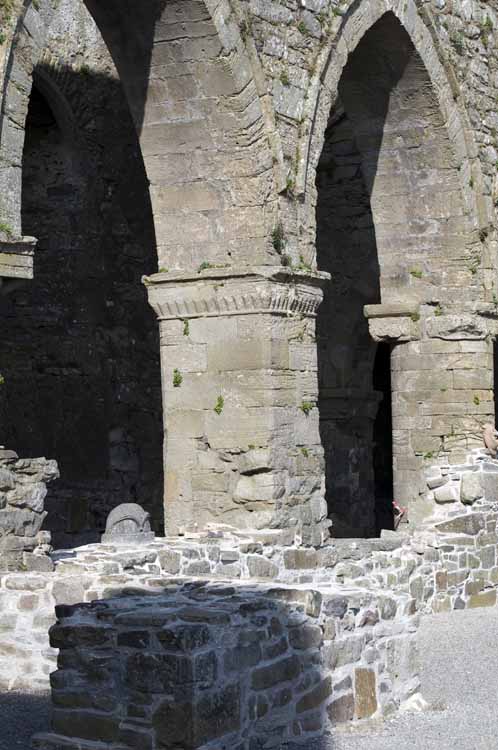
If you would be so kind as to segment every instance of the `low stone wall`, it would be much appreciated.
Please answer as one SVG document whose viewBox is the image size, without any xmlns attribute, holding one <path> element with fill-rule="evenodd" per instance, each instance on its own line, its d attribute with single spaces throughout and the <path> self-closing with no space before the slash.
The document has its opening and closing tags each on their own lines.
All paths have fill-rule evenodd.
<svg viewBox="0 0 498 750">
<path fill-rule="evenodd" d="M 334 723 L 390 713 L 418 689 L 418 680 L 414 676 L 416 619 L 407 613 L 407 599 L 398 602 L 363 591 L 332 587 L 324 591 L 279 586 L 177 582 L 169 584 L 159 594 L 121 597 L 88 605 L 58 608 L 58 622 L 51 632 L 51 645 L 60 649 L 59 668 L 52 677 L 54 709 L 52 734 L 39 736 L 33 745 L 40 750 L 86 750 L 99 740 L 106 747 L 153 749 L 160 748 L 276 748 L 288 740 L 304 739 L 321 734 Z"/>
<path fill-rule="evenodd" d="M 55 605 L 85 603 L 104 599 L 132 590 L 156 591 L 178 579 L 233 582 L 250 586 L 257 582 L 315 589 L 324 595 L 332 589 L 341 591 L 348 601 L 359 595 L 376 598 L 383 611 L 410 616 L 417 613 L 496 604 L 498 577 L 498 505 L 478 500 L 472 507 L 458 504 L 447 507 L 434 525 L 412 536 L 392 533 L 379 540 L 334 540 L 319 549 L 277 546 L 272 532 L 236 537 L 228 534 L 170 540 L 157 540 L 143 547 L 125 548 L 106 545 L 90 545 L 54 556 L 55 573 L 11 573 L 0 577 L 0 630 L 2 634 L 0 649 L 0 686 L 4 689 L 48 689 L 48 675 L 54 667 L 55 651 L 49 647 L 48 629 L 55 620 Z"/>
</svg>

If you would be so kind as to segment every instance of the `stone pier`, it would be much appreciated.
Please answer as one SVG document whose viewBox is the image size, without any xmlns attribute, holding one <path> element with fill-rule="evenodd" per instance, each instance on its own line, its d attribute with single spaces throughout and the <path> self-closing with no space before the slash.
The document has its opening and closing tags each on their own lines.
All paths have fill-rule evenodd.
<svg viewBox="0 0 498 750">
<path fill-rule="evenodd" d="M 205 528 L 209 524 L 225 524 L 239 529 L 266 528 L 286 530 L 290 544 L 297 536 L 306 544 L 320 544 L 327 532 L 326 509 L 322 488 L 323 456 L 318 427 L 315 318 L 327 274 L 298 274 L 278 267 L 243 270 L 210 267 L 193 274 L 163 273 L 145 279 L 151 304 L 157 314 L 160 326 L 165 436 L 165 520 L 168 533 L 173 534 Z"/>
</svg>

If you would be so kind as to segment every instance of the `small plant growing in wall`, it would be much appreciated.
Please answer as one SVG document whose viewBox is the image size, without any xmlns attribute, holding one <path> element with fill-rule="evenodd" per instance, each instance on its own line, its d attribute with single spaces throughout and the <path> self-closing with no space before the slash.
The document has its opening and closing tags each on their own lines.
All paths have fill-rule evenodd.
<svg viewBox="0 0 498 750">
<path fill-rule="evenodd" d="M 224 399 L 222 395 L 218 396 L 216 404 L 214 408 L 215 413 L 219 416 L 222 414 L 224 407 Z"/>
<path fill-rule="evenodd" d="M 249 16 L 247 19 L 243 19 L 240 24 L 240 33 L 241 37 L 244 41 L 251 36 L 252 30 L 252 20 Z"/>
<path fill-rule="evenodd" d="M 462 55 L 464 51 L 464 39 L 463 35 L 459 32 L 454 32 L 450 34 L 450 40 L 457 54 Z"/>
<path fill-rule="evenodd" d="M 179 388 L 182 384 L 183 380 L 183 377 L 178 369 L 174 369 L 173 374 L 173 385 L 175 388 Z"/>
<path fill-rule="evenodd" d="M 309 31 L 304 21 L 302 19 L 297 25 L 298 30 L 303 36 L 307 36 L 309 35 Z"/>
<path fill-rule="evenodd" d="M 311 274 L 312 272 L 312 268 L 310 264 L 305 261 L 303 255 L 300 255 L 299 262 L 300 263 L 296 266 L 296 270 L 302 273 L 306 273 Z"/>
<path fill-rule="evenodd" d="M 419 269 L 412 268 L 411 270 L 410 268 L 410 275 L 415 278 L 417 279 L 421 279 L 423 275 L 423 272 Z"/>
<path fill-rule="evenodd" d="M 477 406 L 481 405 L 480 404 L 480 399 L 478 395 L 476 393 L 473 398 L 473 403 Z"/>
<path fill-rule="evenodd" d="M 211 263 L 207 261 L 203 261 L 199 266 L 198 269 L 198 273 L 200 273 L 212 267 Z"/>
<path fill-rule="evenodd" d="M 183 321 L 183 335 L 185 336 L 189 336 L 190 330 L 189 324 L 189 320 L 187 319 Z"/>
<path fill-rule="evenodd" d="M 493 24 L 489 16 L 486 16 L 484 22 L 480 24 L 480 31 L 481 39 L 485 47 L 487 48 L 489 41 L 489 36 L 493 31 Z"/>
<path fill-rule="evenodd" d="M 14 235 L 12 228 L 5 222 L 1 222 L 0 220 L 0 234 L 3 234 L 10 238 Z"/>
<path fill-rule="evenodd" d="M 314 403 L 307 401 L 303 401 L 301 404 L 300 408 L 303 413 L 307 416 L 308 416 L 313 409 L 314 407 Z"/>
<path fill-rule="evenodd" d="M 443 315 L 443 311 L 442 307 L 438 304 L 435 308 L 434 313 L 436 317 L 442 316 Z"/>
<path fill-rule="evenodd" d="M 272 243 L 275 250 L 279 253 L 283 252 L 285 241 L 285 236 L 283 227 L 280 221 L 273 230 L 272 235 Z"/>
<path fill-rule="evenodd" d="M 301 447 L 300 449 L 301 453 L 305 458 L 309 458 L 309 450 L 305 447 Z"/>
<path fill-rule="evenodd" d="M 288 74 L 286 70 L 283 70 L 280 75 L 280 81 L 282 85 L 286 87 L 290 86 L 290 80 Z"/>
</svg>

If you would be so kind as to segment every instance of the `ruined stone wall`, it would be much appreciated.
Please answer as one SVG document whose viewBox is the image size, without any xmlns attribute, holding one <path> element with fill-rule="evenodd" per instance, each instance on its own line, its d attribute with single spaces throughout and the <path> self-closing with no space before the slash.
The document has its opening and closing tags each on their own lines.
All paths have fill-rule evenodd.
<svg viewBox="0 0 498 750">
<path fill-rule="evenodd" d="M 0 571 L 53 571 L 53 564 L 49 556 L 51 538 L 49 532 L 41 529 L 47 514 L 44 508 L 44 502 L 47 492 L 47 483 L 52 482 L 58 478 L 59 474 L 56 462 L 41 458 L 31 459 L 20 459 L 15 452 L 0 448 Z"/>
<path fill-rule="evenodd" d="M 53 677 L 55 708 L 52 721 L 53 733 L 35 739 L 33 746 L 47 750 L 63 743 L 70 747 L 82 747 L 81 741 L 119 742 L 127 747 L 139 744 L 152 749 L 177 744 L 185 748 L 211 748 L 227 743 L 243 749 L 257 746 L 278 747 L 288 740 L 318 736 L 333 723 L 370 717 L 377 712 L 376 673 L 368 663 L 367 647 L 360 658 L 374 613 L 375 597 L 363 597 L 355 601 L 364 624 L 362 637 L 355 638 L 355 656 L 337 652 L 333 642 L 341 616 L 350 618 L 354 609 L 344 611 L 347 606 L 340 596 L 280 588 L 196 585 L 170 586 L 166 594 L 145 598 L 124 598 L 91 605 L 59 609 L 60 620 L 51 632 L 52 646 L 60 646 L 59 669 Z M 89 665 L 100 663 L 99 687 L 96 691 Z M 386 650 L 391 651 L 399 639 L 381 639 Z M 380 695 L 385 710 L 392 699 L 385 690 Z M 386 673 L 394 673 L 392 657 Z M 394 629 L 385 624 L 385 634 Z"/>
<path fill-rule="evenodd" d="M 327 463 L 328 507 L 339 534 L 375 533 L 372 431 L 380 401 L 371 379 L 377 341 L 394 346 L 392 358 L 394 497 L 402 504 L 410 503 L 414 520 L 424 515 L 425 468 L 435 463 L 459 463 L 467 451 L 479 444 L 481 423 L 494 417 L 491 340 L 496 334 L 495 125 L 496 10 L 486 3 L 394 3 L 382 0 L 337 3 L 321 0 L 273 2 L 256 0 L 152 3 L 146 15 L 122 14 L 118 3 L 87 2 L 114 57 L 139 133 L 151 190 L 161 275 L 150 280 L 151 299 L 163 327 L 163 393 L 170 399 L 174 372 L 186 361 L 186 375 L 208 372 L 201 382 L 228 403 L 237 399 L 225 370 L 213 357 L 205 369 L 189 362 L 193 352 L 187 336 L 177 339 L 176 363 L 167 360 L 172 324 L 213 319 L 211 336 L 234 352 L 245 323 L 237 310 L 237 332 L 230 332 L 228 307 L 209 306 L 163 311 L 172 293 L 182 301 L 200 271 L 194 298 L 204 297 L 204 273 L 219 265 L 235 286 L 241 267 L 249 272 L 252 299 L 258 298 L 259 266 L 287 267 L 290 294 L 302 275 L 316 288 L 316 266 L 336 275 L 330 288 L 322 276 L 326 299 L 316 341 L 305 340 L 321 352 L 317 366 L 311 355 L 304 369 L 312 385 L 304 399 L 287 400 L 288 413 L 266 411 L 274 406 L 253 405 L 267 426 L 260 447 L 274 455 L 296 451 L 296 442 L 288 420 L 296 426 L 303 402 L 315 423 L 319 414 Z M 55 10 L 49 1 L 28 5 L 11 55 L 9 47 L 16 14 L 13 6 L 2 40 L 9 72 L 4 91 L 1 184 L 6 187 L 5 216 L 14 235 L 19 231 L 19 154 L 27 103 L 16 87 L 19 49 L 36 58 Z M 203 464 L 205 446 L 215 442 L 220 421 L 205 419 L 206 405 L 190 409 L 189 419 L 177 419 L 177 406 L 165 401 L 165 424 L 172 472 L 165 484 L 166 515 L 178 529 L 178 487 L 193 519 L 190 467 Z M 203 477 L 200 493 L 218 499 L 201 518 L 233 516 L 235 477 L 221 493 Z M 302 473 L 293 467 L 282 484 L 282 466 L 276 458 L 269 468 L 273 484 L 284 488 L 282 508 L 294 504 L 293 484 L 301 483 Z M 246 450 L 244 431 L 232 434 L 222 450 L 237 455 Z M 270 403 L 278 406 L 281 390 L 274 381 L 266 393 Z M 349 153 L 340 153 L 343 122 L 348 122 Z M 174 445 L 188 447 L 186 467 L 175 459 Z M 306 449 L 322 463 L 314 432 Z M 247 324 L 254 333 L 263 321 L 254 313 Z M 258 353 L 247 335 L 247 351 L 257 360 Z M 263 383 L 269 366 L 264 362 L 257 377 Z M 350 464 L 354 467 L 352 489 L 346 483 Z M 369 333 L 362 315 L 362 305 L 367 305 Z M 278 313 L 273 309 L 268 313 L 271 329 Z M 261 513 L 266 513 L 267 496 L 261 498 Z"/>
</svg>

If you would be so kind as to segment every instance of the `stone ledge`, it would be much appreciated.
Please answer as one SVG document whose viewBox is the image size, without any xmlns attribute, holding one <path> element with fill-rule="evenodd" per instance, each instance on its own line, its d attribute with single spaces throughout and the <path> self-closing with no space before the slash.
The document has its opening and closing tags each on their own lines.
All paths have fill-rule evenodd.
<svg viewBox="0 0 498 750">
<path fill-rule="evenodd" d="M 6 241 L 0 241 L 0 281 L 2 277 L 10 279 L 33 279 L 33 258 L 37 240 L 31 237 L 25 237 L 16 240 Z"/>
<path fill-rule="evenodd" d="M 374 340 L 380 342 L 404 342 L 417 340 L 421 339 L 420 312 L 420 307 L 419 303 L 395 303 L 364 306 L 364 314 L 368 321 L 370 333 Z"/>
</svg>

